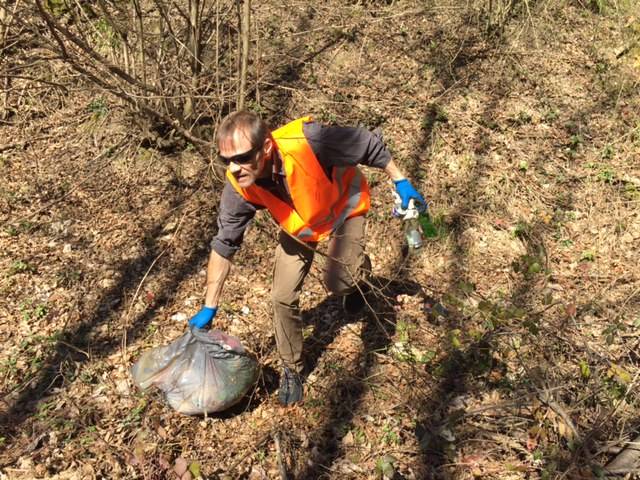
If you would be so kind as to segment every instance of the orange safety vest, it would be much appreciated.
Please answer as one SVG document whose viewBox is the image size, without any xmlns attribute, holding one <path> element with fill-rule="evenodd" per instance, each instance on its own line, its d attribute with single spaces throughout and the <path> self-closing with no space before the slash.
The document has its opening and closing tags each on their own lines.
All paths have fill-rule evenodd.
<svg viewBox="0 0 640 480">
<path fill-rule="evenodd" d="M 370 206 L 370 197 L 368 185 L 364 176 L 357 167 L 333 167 L 330 180 L 305 137 L 303 131 L 303 123 L 312 121 L 312 117 L 308 116 L 293 121 L 271 133 L 282 159 L 286 180 L 293 204 L 293 208 L 285 202 L 266 190 L 254 184 L 245 189 L 240 187 L 228 169 L 225 175 L 238 193 L 250 202 L 267 208 L 284 230 L 306 242 L 316 242 L 324 239 L 343 224 L 347 218 L 366 214 Z"/>
</svg>

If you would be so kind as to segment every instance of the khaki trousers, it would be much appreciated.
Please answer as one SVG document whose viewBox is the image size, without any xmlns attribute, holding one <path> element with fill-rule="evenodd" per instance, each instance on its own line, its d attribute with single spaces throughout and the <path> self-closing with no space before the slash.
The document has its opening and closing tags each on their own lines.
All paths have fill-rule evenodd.
<svg viewBox="0 0 640 480">
<path fill-rule="evenodd" d="M 283 365 L 298 372 L 302 372 L 302 348 L 303 344 L 302 323 L 299 307 L 299 298 L 304 280 L 310 269 L 317 244 L 299 242 L 281 230 L 279 238 L 279 244 L 276 248 L 272 290 L 272 298 L 274 313 L 274 326 L 277 348 Z M 364 249 L 364 237 L 365 219 L 363 215 L 348 219 L 331 237 L 328 248 L 328 257 L 323 270 L 323 282 L 328 290 L 335 295 L 344 296 L 356 290 L 357 284 L 362 277 L 365 260 Z"/>
</svg>

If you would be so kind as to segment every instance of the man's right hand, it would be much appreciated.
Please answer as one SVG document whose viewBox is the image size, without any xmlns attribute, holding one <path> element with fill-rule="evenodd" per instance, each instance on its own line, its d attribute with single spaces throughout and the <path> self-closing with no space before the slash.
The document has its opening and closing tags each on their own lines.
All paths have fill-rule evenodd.
<svg viewBox="0 0 640 480">
<path fill-rule="evenodd" d="M 199 328 L 201 329 L 204 328 L 211 323 L 217 312 L 217 307 L 210 307 L 204 306 L 200 311 L 191 318 L 189 322 L 189 326 Z"/>
</svg>

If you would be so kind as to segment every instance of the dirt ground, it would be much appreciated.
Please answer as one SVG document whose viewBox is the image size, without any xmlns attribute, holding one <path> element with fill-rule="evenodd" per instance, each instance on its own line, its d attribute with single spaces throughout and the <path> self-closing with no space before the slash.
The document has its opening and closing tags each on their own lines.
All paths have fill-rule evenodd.
<svg viewBox="0 0 640 480">
<path fill-rule="evenodd" d="M 302 295 L 308 372 L 304 405 L 284 410 L 277 402 L 278 365 L 272 328 L 269 289 L 277 228 L 260 213 L 236 258 L 215 325 L 239 338 L 255 352 L 263 369 L 254 392 L 231 411 L 202 418 L 174 413 L 157 393 L 136 391 L 128 370 L 140 353 L 178 338 L 203 301 L 206 262 L 222 183 L 218 172 L 192 148 L 166 152 L 146 145 L 122 104 L 82 81 L 64 95 L 52 88 L 25 100 L 13 95 L 17 113 L 0 124 L 0 479 L 156 479 L 190 478 L 262 480 L 280 477 L 280 465 L 295 479 L 510 479 L 603 479 L 605 466 L 639 433 L 640 319 L 640 53 L 633 43 L 640 33 L 640 11 L 632 3 L 544 0 L 514 3 L 514 9 L 491 12 L 473 2 L 387 2 L 255 4 L 262 57 L 259 100 L 251 104 L 276 125 L 309 113 L 324 122 L 382 128 L 390 150 L 429 201 L 439 234 L 414 255 L 404 256 L 402 224 L 391 216 L 393 186 L 381 171 L 366 171 L 373 191 L 366 246 L 374 266 L 369 311 L 353 319 L 343 316 L 339 299 L 328 297 L 319 280 L 320 254 Z"/>
</svg>

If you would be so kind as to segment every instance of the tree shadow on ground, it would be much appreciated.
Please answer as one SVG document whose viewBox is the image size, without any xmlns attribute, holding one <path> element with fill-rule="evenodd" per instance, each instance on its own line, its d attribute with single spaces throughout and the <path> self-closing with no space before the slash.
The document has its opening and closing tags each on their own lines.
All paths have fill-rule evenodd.
<svg viewBox="0 0 640 480">
<path fill-rule="evenodd" d="M 9 408 L 0 414 L 0 434 L 8 439 L 17 435 L 22 429 L 22 424 L 37 411 L 39 401 L 60 387 L 74 381 L 79 366 L 107 357 L 122 346 L 123 339 L 130 343 L 144 333 L 149 323 L 158 312 L 159 307 L 171 302 L 175 292 L 182 281 L 201 269 L 208 254 L 208 248 L 204 245 L 194 248 L 191 254 L 178 264 L 170 264 L 169 255 L 161 257 L 165 244 L 159 240 L 164 234 L 163 228 L 186 199 L 188 193 L 178 192 L 166 215 L 158 220 L 145 236 L 146 251 L 135 259 L 121 262 L 111 269 L 120 272 L 120 281 L 100 295 L 93 310 L 85 315 L 85 319 L 67 327 L 57 336 L 52 348 L 52 352 L 44 362 L 37 375 L 27 383 L 20 393 L 11 398 Z M 172 276 L 156 293 L 153 304 L 140 314 L 133 314 L 123 329 L 119 323 L 116 328 L 108 328 L 108 334 L 100 334 L 101 328 L 130 314 L 126 304 L 120 300 L 135 291 L 137 286 L 146 279 L 146 274 L 151 267 L 158 268 L 171 268 Z M 202 215 L 194 220 L 202 231 L 214 231 L 213 215 Z M 190 188 L 197 192 L 199 184 Z M 114 311 L 114 305 L 120 304 L 119 308 Z M 54 398 L 59 393 L 53 393 Z"/>
<path fill-rule="evenodd" d="M 359 314 L 345 317 L 342 321 L 333 317 L 327 323 L 325 314 L 327 310 L 334 311 L 338 308 L 340 299 L 330 296 L 306 314 L 313 318 L 321 319 L 314 325 L 314 332 L 305 342 L 305 354 L 311 371 L 315 368 L 319 359 L 336 337 L 341 328 L 352 323 L 364 321 L 361 337 L 363 346 L 357 357 L 350 361 L 357 366 L 353 368 L 344 368 L 344 373 L 339 375 L 336 382 L 326 388 L 327 395 L 321 400 L 328 410 L 325 421 L 313 434 L 311 439 L 316 449 L 313 462 L 306 465 L 296 472 L 295 478 L 306 479 L 321 478 L 326 472 L 326 468 L 345 455 L 341 440 L 347 432 L 343 427 L 351 423 L 363 400 L 363 396 L 368 388 L 367 379 L 376 362 L 376 353 L 386 350 L 392 342 L 396 327 L 396 296 L 403 294 L 414 295 L 422 291 L 421 286 L 411 280 L 393 279 L 378 276 L 370 279 L 372 290 L 367 296 L 368 308 Z"/>
<path fill-rule="evenodd" d="M 486 375 L 489 371 L 503 368 L 492 355 L 496 338 L 501 332 L 500 326 L 463 348 L 447 345 L 449 332 L 464 330 L 466 317 L 455 310 L 444 315 L 441 326 L 445 334 L 443 350 L 447 353 L 438 361 L 438 373 L 432 377 L 436 384 L 417 398 L 417 412 L 415 436 L 422 453 L 420 472 L 415 472 L 422 478 L 450 478 L 444 469 L 455 463 L 456 449 L 446 438 L 455 425 L 458 400 L 474 390 L 476 377 Z M 452 44 L 450 32 L 438 29 L 433 38 L 434 45 L 454 45 L 455 49 L 450 48 L 412 49 L 406 54 L 416 59 L 434 67 L 434 74 L 449 96 L 454 96 L 459 89 L 462 93 L 470 81 L 469 71 L 473 73 L 473 65 L 489 58 L 490 54 L 501 49 L 501 39 L 498 35 L 490 39 L 477 30 L 464 38 L 461 45 Z M 479 179 L 489 174 L 478 161 L 467 177 L 468 181 L 463 190 L 465 201 L 449 217 L 445 226 L 453 241 L 453 255 L 456 260 L 451 267 L 447 295 L 461 294 L 459 285 L 470 285 L 467 272 L 467 254 L 462 235 L 469 225 L 469 219 L 486 205 L 487 197 L 479 186 Z M 415 151 L 428 157 L 433 143 L 434 129 L 440 121 L 447 121 L 446 116 L 439 113 L 440 106 L 432 105 L 424 112 L 422 137 L 414 147 Z M 482 111 L 481 119 L 490 125 L 499 111 L 499 103 L 509 86 L 505 85 L 490 94 L 490 100 Z M 523 309 L 529 306 L 535 280 L 527 277 L 515 290 L 510 301 Z M 475 156 L 481 157 L 487 154 L 491 148 L 488 128 L 480 127 L 476 137 L 467 142 L 473 147 Z M 539 226 L 531 227 L 528 237 L 523 239 L 530 258 L 539 258 L 541 250 L 541 240 L 534 234 Z M 420 178 L 422 173 L 419 162 L 415 162 L 411 174 Z"/>
<path fill-rule="evenodd" d="M 306 315 L 317 319 L 313 333 L 305 342 L 304 350 L 311 371 L 315 368 L 320 357 L 335 339 L 342 326 L 367 318 L 361 334 L 363 347 L 357 358 L 350 360 L 358 366 L 344 375 L 340 375 L 339 380 L 327 388 L 328 398 L 323 399 L 328 408 L 326 419 L 313 435 L 313 441 L 318 451 L 313 463 L 309 463 L 296 472 L 295 478 L 306 479 L 320 478 L 326 474 L 327 468 L 346 455 L 341 439 L 347 432 L 344 427 L 352 422 L 361 405 L 368 386 L 366 381 L 376 362 L 375 352 L 383 351 L 388 348 L 395 333 L 397 319 L 395 298 L 400 294 L 414 295 L 420 291 L 424 296 L 423 286 L 409 280 L 412 265 L 401 258 L 392 270 L 400 273 L 400 279 L 394 280 L 378 277 L 372 281 L 378 293 L 370 302 L 372 312 L 363 317 L 348 318 L 343 323 L 322 312 L 339 310 L 338 300 L 330 296 Z M 428 105 L 424 115 L 422 140 L 414 147 L 422 155 L 428 156 L 437 122 L 445 121 L 436 105 Z M 455 68 L 461 68 L 465 63 L 484 58 L 486 52 L 476 52 L 465 57 L 464 52 L 456 57 Z M 417 158 L 407 169 L 408 177 L 416 179 L 423 178 L 421 161 Z M 430 407 L 439 402 L 430 402 L 431 406 L 419 411 L 426 414 L 418 418 L 416 432 L 428 427 Z M 447 66 L 445 84 L 447 88 L 455 82 L 451 75 L 451 67 Z M 482 344 L 476 349 L 486 353 L 487 347 Z M 448 382 L 443 382 L 443 389 L 452 390 Z M 433 459 L 424 455 L 425 465 Z M 441 397 L 436 391 L 435 398 Z M 424 398 L 425 404 L 430 399 Z M 445 70 L 439 72 L 444 76 Z M 440 64 L 448 63 L 443 60 Z"/>
<path fill-rule="evenodd" d="M 400 294 L 414 295 L 422 291 L 421 286 L 413 281 L 392 280 L 376 275 L 368 280 L 373 290 L 366 294 L 367 303 L 362 312 L 352 315 L 344 313 L 342 306 L 342 297 L 331 295 L 316 306 L 304 314 L 307 323 L 313 323 L 313 333 L 305 340 L 303 350 L 305 354 L 305 371 L 310 372 L 316 368 L 318 361 L 330 344 L 334 341 L 339 330 L 346 325 L 365 320 L 367 325 L 377 326 L 384 333 L 388 333 L 387 328 L 392 328 L 395 322 L 389 321 L 389 317 L 394 313 L 395 299 Z"/>
<path fill-rule="evenodd" d="M 535 337 L 542 312 L 535 312 L 535 306 L 541 303 L 543 279 L 548 273 L 548 262 L 544 240 L 562 227 L 562 219 L 554 218 L 551 222 L 536 221 L 530 224 L 521 223 L 516 227 L 515 235 L 526 249 L 526 253 L 519 258 L 514 273 L 518 278 L 504 302 L 502 313 L 507 317 L 497 318 L 496 326 L 477 341 L 471 343 L 462 349 L 450 348 L 438 364 L 442 367 L 436 387 L 428 395 L 421 398 L 415 434 L 422 450 L 423 478 L 451 478 L 446 470 L 460 460 L 456 457 L 460 450 L 443 437 L 443 430 L 451 430 L 457 422 L 456 412 L 459 408 L 459 399 L 468 394 L 479 394 L 478 385 L 474 383 L 479 376 L 484 376 L 489 369 L 500 368 L 491 357 L 500 336 L 519 327 L 529 329 Z M 447 226 L 453 240 L 453 253 L 456 259 L 449 276 L 450 294 L 462 284 L 470 284 L 467 272 L 467 253 L 463 241 L 463 233 L 470 225 L 468 219 L 485 209 L 487 195 L 479 186 L 478 180 L 490 175 L 479 162 L 468 176 L 470 180 L 465 186 L 465 204 L 452 213 Z M 563 468 L 584 467 L 591 459 L 587 449 L 581 446 L 569 457 L 561 452 L 544 460 L 547 465 L 555 464 Z M 559 185 L 553 201 L 548 202 L 555 213 L 574 209 L 572 198 L 572 182 Z M 522 395 L 524 403 L 529 403 L 531 398 L 555 386 L 547 384 L 546 378 L 528 378 L 533 382 L 517 386 Z M 480 129 L 478 136 L 471 140 L 476 155 L 483 156 L 488 152 L 490 145 Z M 445 318 L 446 330 L 463 329 L 468 318 L 461 314 L 455 314 Z M 481 117 L 491 119 L 497 112 L 500 92 L 496 90 Z M 480 387 L 491 391 L 502 387 L 483 378 Z M 594 110 L 606 111 L 604 102 Z M 586 436 L 591 442 L 593 435 L 590 431 Z M 534 159 L 543 165 L 545 159 Z M 426 130 L 425 139 L 432 135 Z M 478 430 L 478 437 L 483 438 L 482 432 Z M 464 416 L 464 410 L 459 410 L 459 415 Z M 537 166 L 532 162 L 530 168 Z M 422 141 L 420 150 L 424 150 Z"/>
<path fill-rule="evenodd" d="M 454 463 L 457 450 L 447 438 L 455 425 L 456 419 L 457 400 L 471 393 L 475 393 L 473 382 L 479 376 L 483 376 L 491 370 L 500 367 L 492 357 L 494 339 L 501 333 L 500 327 L 489 332 L 476 341 L 463 348 L 450 345 L 449 333 L 456 331 L 465 331 L 465 316 L 455 311 L 448 311 L 440 325 L 445 335 L 443 339 L 445 354 L 438 362 L 439 368 L 438 375 L 433 377 L 437 384 L 427 393 L 420 398 L 415 430 L 416 439 L 422 453 L 422 478 L 434 479 L 439 478 L 450 478 L 444 469 Z M 449 278 L 447 295 L 453 297 L 466 295 L 460 290 L 465 290 L 472 285 L 467 273 L 467 254 L 462 235 L 468 226 L 468 220 L 476 211 L 482 211 L 484 196 L 478 186 L 478 180 L 487 174 L 479 162 L 468 176 L 470 180 L 465 187 L 465 203 L 451 214 L 446 227 L 453 241 L 453 255 L 456 261 L 452 263 Z M 478 146 L 475 151 L 476 155 L 483 155 L 489 150 L 489 143 L 480 136 L 471 142 Z M 483 115 L 490 117 L 495 114 L 499 98 L 494 98 L 485 109 Z M 518 289 L 522 292 L 530 292 L 532 285 L 522 285 Z M 522 297 L 517 302 L 525 307 L 527 301 Z"/>
<path fill-rule="evenodd" d="M 538 273 L 544 274 L 546 255 L 542 235 L 544 229 L 541 223 L 525 226 L 520 236 L 527 253 L 521 256 L 518 263 L 522 277 L 503 305 L 486 300 L 485 315 L 491 325 L 483 335 L 463 348 L 445 343 L 445 354 L 438 362 L 439 369 L 434 369 L 436 385 L 428 394 L 420 399 L 415 434 L 423 455 L 424 478 L 449 478 L 444 469 L 456 463 L 457 448 L 446 438 L 464 415 L 464 408 L 460 408 L 466 395 L 478 396 L 480 387 L 489 391 L 504 387 L 499 380 L 492 380 L 491 373 L 496 372 L 496 378 L 501 379 L 507 368 L 494 353 L 498 351 L 497 344 L 499 337 L 512 330 L 517 323 L 532 329 L 537 328 L 538 317 L 532 310 L 540 277 Z M 455 255 L 458 259 L 450 275 L 448 297 L 460 299 L 473 295 L 473 287 L 466 274 L 466 253 L 461 244 L 462 223 L 452 223 L 451 229 L 455 242 Z M 470 319 L 455 308 L 444 315 L 444 332 L 466 331 L 465 322 Z M 527 395 L 535 385 L 523 385 L 521 389 L 528 390 L 524 394 L 523 405 L 528 399 Z M 471 178 L 479 178 L 483 173 L 479 170 L 472 173 Z M 471 184 L 468 191 L 474 199 L 475 189 Z M 458 219 L 466 217 L 463 210 Z M 533 268 L 534 263 L 542 266 Z"/>
<path fill-rule="evenodd" d="M 268 81 L 259 82 L 265 86 L 260 88 L 261 104 L 270 111 L 269 120 L 273 125 L 290 121 L 288 109 L 291 102 L 291 94 L 300 78 L 302 70 L 306 65 L 326 51 L 335 46 L 345 38 L 350 39 L 345 33 L 336 32 L 310 52 L 305 48 L 306 44 L 300 43 L 288 52 L 289 56 L 297 59 L 272 68 L 273 74 L 269 75 Z M 256 101 L 258 83 L 256 83 L 246 95 Z"/>
</svg>

